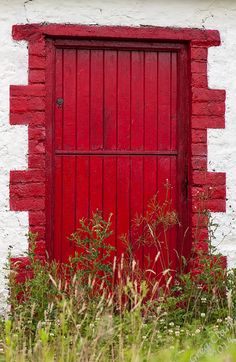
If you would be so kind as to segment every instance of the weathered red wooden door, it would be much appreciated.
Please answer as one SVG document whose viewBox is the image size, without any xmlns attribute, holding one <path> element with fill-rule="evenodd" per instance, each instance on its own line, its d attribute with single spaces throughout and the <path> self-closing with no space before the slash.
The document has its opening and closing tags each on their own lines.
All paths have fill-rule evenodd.
<svg viewBox="0 0 236 362">
<path fill-rule="evenodd" d="M 53 254 L 56 259 L 66 261 L 75 248 L 67 238 L 77 227 L 81 218 L 90 216 L 97 209 L 102 210 L 105 219 L 112 211 L 113 215 L 112 224 L 114 234 L 111 241 L 116 246 L 118 255 L 122 254 L 123 246 L 119 237 L 125 233 L 130 233 L 132 238 L 131 221 L 137 213 L 143 213 L 147 202 L 158 190 L 158 198 L 160 202 L 164 201 L 166 192 L 165 186 L 167 178 L 172 187 L 172 197 L 173 207 L 177 209 L 181 219 L 186 208 L 186 197 L 183 185 L 185 178 L 186 149 L 185 130 L 184 98 L 185 48 L 181 45 L 173 44 L 84 41 L 78 42 L 58 41 L 56 52 L 55 87 L 54 138 L 54 202 L 53 229 L 54 241 Z M 175 268 L 178 235 L 179 231 L 175 227 L 170 234 L 169 247 L 171 267 Z M 138 251 L 140 262 L 145 264 L 145 257 L 149 252 L 145 246 Z"/>
</svg>

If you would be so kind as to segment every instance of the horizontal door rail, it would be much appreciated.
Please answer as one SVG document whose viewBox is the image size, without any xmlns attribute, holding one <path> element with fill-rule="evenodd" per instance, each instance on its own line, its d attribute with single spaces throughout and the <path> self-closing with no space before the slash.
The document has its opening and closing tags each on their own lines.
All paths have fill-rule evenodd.
<svg viewBox="0 0 236 362">
<path fill-rule="evenodd" d="M 74 40 L 60 39 L 56 39 L 54 42 L 55 46 L 59 48 L 69 48 L 88 49 L 90 50 L 95 49 L 99 49 L 103 50 L 107 49 L 124 50 L 152 51 L 178 51 L 184 48 L 184 44 L 179 43 L 175 43 L 165 42 L 166 43 L 151 41 L 153 42 L 133 41 L 125 41 L 93 40 L 86 40 L 80 39 Z"/>
<path fill-rule="evenodd" d="M 146 150 L 148 151 L 138 150 L 70 150 L 55 150 L 55 154 L 58 155 L 80 155 L 91 156 L 95 155 L 108 156 L 156 156 L 177 156 L 178 152 L 175 150 L 167 150 L 169 151 L 162 150 L 156 151 L 152 151 Z"/>
</svg>

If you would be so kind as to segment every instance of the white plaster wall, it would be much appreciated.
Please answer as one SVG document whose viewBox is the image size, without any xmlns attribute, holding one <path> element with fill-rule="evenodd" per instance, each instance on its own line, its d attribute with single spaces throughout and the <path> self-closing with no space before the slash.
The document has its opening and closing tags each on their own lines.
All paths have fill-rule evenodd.
<svg viewBox="0 0 236 362">
<path fill-rule="evenodd" d="M 28 216 L 26 212 L 18 213 L 9 211 L 9 169 L 27 169 L 26 155 L 27 151 L 27 126 L 10 126 L 8 122 L 9 110 L 9 84 L 27 84 L 27 48 L 24 42 L 12 42 L 11 37 L 11 29 L 13 24 L 20 23 L 42 22 L 73 23 L 111 25 L 128 25 L 135 26 L 144 25 L 190 27 L 207 28 L 220 30 L 223 46 L 209 49 L 209 87 L 227 89 L 226 130 L 208 130 L 209 146 L 209 170 L 227 171 L 227 214 L 215 214 L 216 220 L 219 224 L 216 243 L 219 244 L 219 249 L 228 256 L 229 266 L 236 266 L 236 224 L 235 220 L 236 200 L 236 56 L 236 0 L 230 0 L 125 0 L 4 0 L 0 0 L 0 196 L 0 305 L 2 305 L 6 294 L 4 283 L 4 266 L 10 244 L 13 248 L 13 254 L 18 255 L 26 249 L 27 242 L 26 237 L 28 222 Z"/>
</svg>

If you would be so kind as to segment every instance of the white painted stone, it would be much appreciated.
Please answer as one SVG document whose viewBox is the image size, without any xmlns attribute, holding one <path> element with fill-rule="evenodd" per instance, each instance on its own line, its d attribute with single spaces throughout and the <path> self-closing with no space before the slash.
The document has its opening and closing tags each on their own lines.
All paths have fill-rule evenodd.
<svg viewBox="0 0 236 362">
<path fill-rule="evenodd" d="M 14 255 L 19 255 L 27 246 L 26 235 L 28 224 L 28 216 L 26 212 L 19 213 L 9 211 L 9 169 L 27 169 L 27 126 L 9 126 L 9 84 L 27 84 L 27 45 L 23 42 L 14 42 L 11 38 L 11 29 L 13 24 L 39 22 L 96 24 L 105 25 L 124 25 L 137 26 L 142 25 L 190 27 L 213 29 L 219 29 L 222 40 L 222 46 L 209 49 L 209 87 L 227 89 L 226 130 L 208 130 L 209 150 L 209 170 L 227 172 L 227 214 L 215 214 L 216 220 L 219 224 L 216 243 L 221 251 L 228 256 L 229 266 L 236 266 L 236 229 L 235 225 L 236 195 L 236 93 L 236 58 L 235 54 L 236 42 L 236 4 L 234 0 L 128 0 L 65 0 L 1 0 L 0 5 L 0 161 L 0 268 L 4 265 L 8 251 L 8 246 L 12 244 Z M 0 272 L 0 303 L 2 306 L 6 295 L 4 283 L 4 271 Z"/>
</svg>

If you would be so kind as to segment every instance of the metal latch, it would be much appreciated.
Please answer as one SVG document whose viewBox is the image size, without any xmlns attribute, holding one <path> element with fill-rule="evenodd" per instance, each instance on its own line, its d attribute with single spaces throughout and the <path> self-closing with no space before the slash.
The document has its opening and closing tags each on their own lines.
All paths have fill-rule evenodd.
<svg viewBox="0 0 236 362">
<path fill-rule="evenodd" d="M 56 103 L 59 108 L 61 108 L 64 102 L 64 99 L 62 98 L 57 98 Z"/>
</svg>

